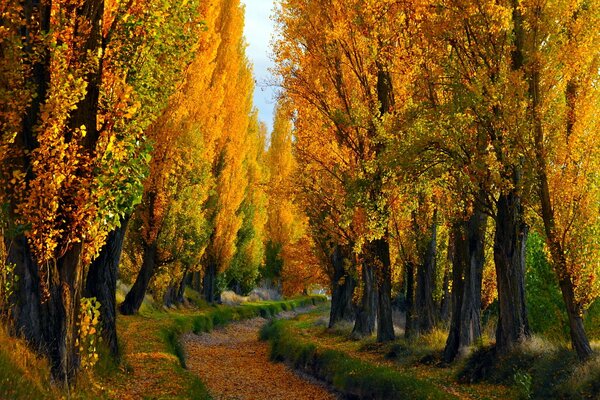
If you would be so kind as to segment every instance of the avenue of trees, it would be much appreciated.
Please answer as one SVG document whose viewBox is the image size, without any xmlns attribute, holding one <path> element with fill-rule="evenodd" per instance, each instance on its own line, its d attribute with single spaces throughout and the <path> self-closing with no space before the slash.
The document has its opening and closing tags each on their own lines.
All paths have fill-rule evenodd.
<svg viewBox="0 0 600 400">
<path fill-rule="evenodd" d="M 405 336 L 415 338 L 440 326 L 449 328 L 443 359 L 449 363 L 482 338 L 482 310 L 496 304 L 495 352 L 502 355 L 532 336 L 527 302 L 526 261 L 532 237 L 543 241 L 538 256 L 549 261 L 564 308 L 572 349 L 582 361 L 593 355 L 584 322 L 584 315 L 600 294 L 600 2 L 592 0 L 280 0 L 275 7 L 274 72 L 280 89 L 272 133 L 260 120 L 251 100 L 255 84 L 243 34 L 244 9 L 239 0 L 6 0 L 0 6 L 0 315 L 10 331 L 50 359 L 54 381 L 69 383 L 84 365 L 83 333 L 98 327 L 113 356 L 118 356 L 116 315 L 137 314 L 147 293 L 166 306 L 186 303 L 186 288 L 197 290 L 208 303 L 219 302 L 221 291 L 232 290 L 243 296 L 259 285 L 290 296 L 324 285 L 331 296 L 330 328 L 342 321 L 353 321 L 353 338 L 375 335 L 379 343 L 395 340 L 393 309 L 399 307 L 406 312 Z M 117 304 L 117 279 L 131 285 L 123 301 Z"/>
</svg>

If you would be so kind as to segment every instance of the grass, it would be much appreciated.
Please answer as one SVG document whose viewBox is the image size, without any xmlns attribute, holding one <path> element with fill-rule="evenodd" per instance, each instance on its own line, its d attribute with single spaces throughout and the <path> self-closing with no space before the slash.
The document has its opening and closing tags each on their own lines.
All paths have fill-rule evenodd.
<svg viewBox="0 0 600 400">
<path fill-rule="evenodd" d="M 289 326 L 294 322 L 279 320 L 274 320 L 264 326 L 260 334 L 261 340 L 269 340 L 271 344 L 271 356 L 273 360 L 290 362 L 294 367 L 321 379 L 329 383 L 337 390 L 349 397 L 379 399 L 452 399 L 457 397 L 441 390 L 435 386 L 408 373 L 403 373 L 388 367 L 378 365 L 350 356 L 344 352 L 321 347 L 317 344 L 301 338 L 293 333 Z"/>
<path fill-rule="evenodd" d="M 26 399 L 42 399 L 51 398 L 58 394 L 58 391 L 52 389 L 49 380 L 49 366 L 46 360 L 42 358 L 38 358 L 22 341 L 9 337 L 3 329 L 0 332 L 0 398 L 5 399 L 19 398 Z"/>
</svg>

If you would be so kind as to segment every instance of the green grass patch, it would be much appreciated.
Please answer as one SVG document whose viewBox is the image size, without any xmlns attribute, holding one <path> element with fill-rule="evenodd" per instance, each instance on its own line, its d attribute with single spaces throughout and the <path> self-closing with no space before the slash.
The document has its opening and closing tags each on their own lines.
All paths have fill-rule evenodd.
<svg viewBox="0 0 600 400">
<path fill-rule="evenodd" d="M 385 366 L 379 366 L 350 356 L 343 352 L 329 349 L 321 349 L 318 345 L 299 338 L 293 334 L 289 328 L 291 321 L 276 320 L 268 323 L 260 330 L 260 338 L 271 342 L 271 359 L 279 361 L 285 361 L 291 364 L 296 368 L 325 381 L 345 395 L 350 397 L 376 399 L 455 399 L 453 395 L 445 392 L 428 382 Z"/>
</svg>

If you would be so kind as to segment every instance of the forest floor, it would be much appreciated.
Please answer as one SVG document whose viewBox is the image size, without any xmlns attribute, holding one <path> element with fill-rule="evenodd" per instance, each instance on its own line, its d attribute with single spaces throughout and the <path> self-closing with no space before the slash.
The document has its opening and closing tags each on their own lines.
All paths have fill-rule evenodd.
<svg viewBox="0 0 600 400">
<path fill-rule="evenodd" d="M 187 368 L 198 375 L 214 399 L 265 400 L 285 400 L 289 399 L 324 400 L 339 398 L 321 383 L 300 375 L 283 363 L 274 363 L 269 360 L 269 344 L 258 339 L 260 328 L 268 321 L 262 317 L 233 323 L 223 328 L 199 335 L 187 334 L 182 337 L 187 358 Z M 280 314 L 278 318 L 288 318 L 296 316 L 298 312 L 288 311 Z"/>
</svg>

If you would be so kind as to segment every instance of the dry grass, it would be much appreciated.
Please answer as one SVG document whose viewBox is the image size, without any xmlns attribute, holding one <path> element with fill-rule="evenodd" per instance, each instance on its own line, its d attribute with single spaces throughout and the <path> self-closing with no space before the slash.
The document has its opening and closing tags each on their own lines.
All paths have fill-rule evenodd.
<svg viewBox="0 0 600 400">
<path fill-rule="evenodd" d="M 421 335 L 419 339 L 420 344 L 425 346 L 429 348 L 433 351 L 437 351 L 441 352 L 444 349 L 448 335 L 448 331 L 438 328 L 434 328 L 432 332 L 425 334 Z"/>
<path fill-rule="evenodd" d="M 28 348 L 24 341 L 10 337 L 7 333 L 4 328 L 0 328 L 0 398 L 22 399 L 31 398 L 50 398 L 58 394 L 49 389 L 50 385 L 49 378 L 49 366 L 47 360 L 38 356 Z"/>
</svg>

